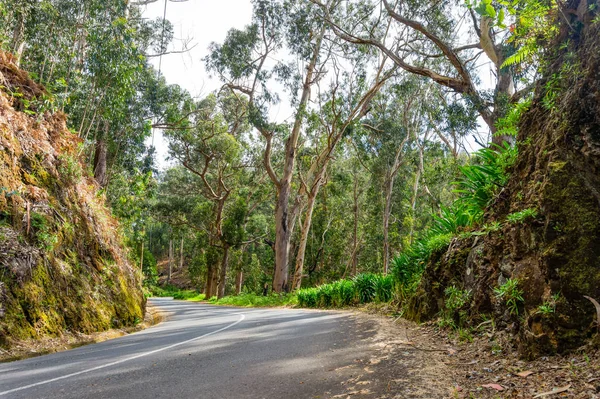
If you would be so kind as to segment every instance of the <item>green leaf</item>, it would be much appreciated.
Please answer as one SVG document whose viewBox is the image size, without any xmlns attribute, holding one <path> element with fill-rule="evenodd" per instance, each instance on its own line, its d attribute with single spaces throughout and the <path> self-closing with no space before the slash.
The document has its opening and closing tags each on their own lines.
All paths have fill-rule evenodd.
<svg viewBox="0 0 600 399">
<path fill-rule="evenodd" d="M 480 15 L 485 16 L 486 14 L 486 4 L 482 2 L 478 4 L 477 7 L 474 8 L 475 12 L 476 12 Z"/>
<path fill-rule="evenodd" d="M 506 26 L 504 23 L 505 16 L 505 12 L 504 8 L 500 8 L 500 9 L 498 12 L 498 17 L 497 22 L 499 27 L 502 28 L 506 28 Z"/>
</svg>

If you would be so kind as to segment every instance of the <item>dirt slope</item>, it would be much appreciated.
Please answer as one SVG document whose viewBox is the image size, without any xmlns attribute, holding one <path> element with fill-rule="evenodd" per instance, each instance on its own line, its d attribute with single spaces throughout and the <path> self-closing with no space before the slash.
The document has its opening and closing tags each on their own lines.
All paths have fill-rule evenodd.
<svg viewBox="0 0 600 399">
<path fill-rule="evenodd" d="M 87 333 L 134 324 L 142 320 L 145 302 L 140 287 L 140 276 L 129 264 L 118 234 L 118 226 L 107 208 L 95 182 L 83 168 L 79 158 L 81 140 L 67 129 L 65 114 L 45 112 L 47 95 L 45 89 L 34 82 L 11 62 L 10 55 L 0 52 L 0 347 L 10 347 L 15 340 L 53 336 L 60 336 L 64 331 Z"/>
</svg>

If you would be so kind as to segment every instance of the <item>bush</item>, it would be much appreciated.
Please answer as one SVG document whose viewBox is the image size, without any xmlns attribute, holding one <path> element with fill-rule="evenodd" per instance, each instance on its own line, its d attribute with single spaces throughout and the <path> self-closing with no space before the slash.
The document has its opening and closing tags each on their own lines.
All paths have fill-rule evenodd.
<svg viewBox="0 0 600 399">
<path fill-rule="evenodd" d="M 331 284 L 333 288 L 333 306 L 338 307 L 343 307 L 353 305 L 355 302 L 356 295 L 355 286 L 354 282 L 350 280 L 338 280 Z"/>
<path fill-rule="evenodd" d="M 333 302 L 333 295 L 334 291 L 333 284 L 325 284 L 317 288 L 317 307 L 327 308 L 332 306 Z"/>
<path fill-rule="evenodd" d="M 394 286 L 393 281 L 393 277 L 390 275 L 377 275 L 375 281 L 375 292 L 376 290 L 375 299 L 378 302 L 388 302 L 392 299 Z"/>
<path fill-rule="evenodd" d="M 463 209 L 467 209 L 469 214 L 476 220 L 481 218 L 485 209 L 493 200 L 502 187 L 508 182 L 508 176 L 507 169 L 514 164 L 517 154 L 517 147 L 505 143 L 504 146 L 496 146 L 496 148 L 485 148 L 480 150 L 475 153 L 475 162 L 460 168 L 463 176 L 459 181 L 454 184 L 457 186 L 456 192 L 460 194 L 460 198 L 456 201 L 462 204 Z"/>
<path fill-rule="evenodd" d="M 317 300 L 318 288 L 308 288 L 306 289 L 302 289 L 297 291 L 298 304 L 302 307 L 313 308 L 317 307 Z"/>
<path fill-rule="evenodd" d="M 450 232 L 443 234 L 433 234 L 418 240 L 409 247 L 403 252 L 392 260 L 392 274 L 395 280 L 401 285 L 405 285 L 410 284 L 419 278 L 432 254 L 438 251 L 445 250 L 448 246 L 453 236 Z"/>
<path fill-rule="evenodd" d="M 376 283 L 377 275 L 370 273 L 362 273 L 355 276 L 354 279 L 355 288 L 359 303 L 367 303 L 372 302 L 376 295 Z"/>
</svg>

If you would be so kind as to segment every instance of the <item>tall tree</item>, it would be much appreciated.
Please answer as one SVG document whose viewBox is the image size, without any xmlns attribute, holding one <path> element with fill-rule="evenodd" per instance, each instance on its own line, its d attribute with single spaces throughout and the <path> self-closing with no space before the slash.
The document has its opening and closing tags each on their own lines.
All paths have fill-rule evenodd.
<svg viewBox="0 0 600 399">
<path fill-rule="evenodd" d="M 212 264 L 208 264 L 207 277 L 206 296 L 211 298 L 216 292 L 220 298 L 224 295 L 226 273 L 228 265 L 230 248 L 239 244 L 240 233 L 234 226 L 242 226 L 246 215 L 241 213 L 239 205 L 233 211 L 234 222 L 227 218 L 229 204 L 237 198 L 235 191 L 238 187 L 238 181 L 249 161 L 244 156 L 243 134 L 247 133 L 246 110 L 244 103 L 228 97 L 226 92 L 219 97 L 211 95 L 197 103 L 191 102 L 185 118 L 177 120 L 175 125 L 164 133 L 169 141 L 169 150 L 172 157 L 193 174 L 199 177 L 202 184 L 202 195 L 214 204 L 213 221 L 210 230 L 209 242 L 211 246 L 219 247 L 222 252 L 220 268 Z M 218 280 L 218 290 L 215 285 Z"/>
<path fill-rule="evenodd" d="M 301 235 L 297 253 L 294 274 L 291 289 L 297 289 L 301 288 L 306 248 L 316 199 L 325 177 L 329 165 L 343 137 L 348 134 L 370 110 L 371 100 L 394 74 L 395 68 L 384 70 L 386 63 L 386 57 L 380 62 L 379 67 L 371 82 L 367 82 L 366 73 L 361 67 L 356 67 L 349 72 L 344 73 L 337 68 L 337 64 L 343 61 L 334 55 L 331 67 L 335 72 L 327 94 L 321 96 L 320 101 L 312 113 L 313 129 L 315 134 L 309 139 L 315 143 L 316 150 L 309 168 L 305 174 L 299 173 L 301 181 L 298 196 L 306 198 L 306 209 L 300 232 Z M 354 61 L 355 65 L 367 64 L 363 54 L 359 59 L 348 60 Z"/>
<path fill-rule="evenodd" d="M 372 46 L 390 58 L 399 67 L 410 73 L 425 77 L 438 84 L 464 96 L 478 112 L 493 134 L 493 142 L 499 144 L 513 139 L 502 134 L 496 135 L 498 119 L 505 115 L 511 102 L 516 102 L 532 88 L 526 83 L 522 90 L 515 92 L 516 80 L 512 69 L 505 67 L 504 63 L 515 50 L 506 26 L 504 8 L 494 9 L 489 1 L 467 3 L 466 7 L 456 8 L 454 4 L 446 3 L 429 4 L 416 2 L 404 3 L 392 3 L 386 0 L 358 0 L 343 5 L 344 13 L 328 14 L 327 18 L 337 35 L 351 43 Z M 495 89 L 489 94 L 484 87 L 478 86 L 478 70 L 474 64 L 483 52 L 488 57 L 495 69 Z M 387 40 L 388 30 L 381 27 L 390 23 L 395 34 L 392 40 Z M 463 21 L 470 21 L 471 26 L 466 30 Z M 325 8 L 320 0 L 310 0 Z M 511 8 L 517 16 L 519 10 Z"/>
<path fill-rule="evenodd" d="M 273 280 L 273 291 L 280 292 L 288 289 L 290 243 L 297 219 L 302 206 L 301 199 L 296 197 L 292 205 L 293 193 L 293 178 L 300 139 L 312 90 L 323 76 L 326 59 L 324 41 L 326 26 L 319 23 L 315 13 L 320 12 L 317 8 L 299 1 L 269 1 L 259 0 L 254 3 L 253 24 L 242 31 L 231 29 L 222 45 L 213 44 L 211 54 L 207 59 L 208 69 L 217 73 L 230 89 L 247 96 L 250 108 L 250 122 L 261 134 L 265 141 L 263 164 L 276 190 L 275 225 L 275 262 Z M 292 123 L 288 125 L 269 122 L 268 107 L 279 97 L 268 90 L 268 83 L 273 76 L 281 80 L 289 92 L 295 111 Z M 297 54 L 299 67 L 280 62 L 270 68 L 267 60 L 282 49 L 284 40 L 287 48 Z M 273 148 L 275 138 L 282 141 L 283 150 L 280 173 L 273 166 Z"/>
</svg>

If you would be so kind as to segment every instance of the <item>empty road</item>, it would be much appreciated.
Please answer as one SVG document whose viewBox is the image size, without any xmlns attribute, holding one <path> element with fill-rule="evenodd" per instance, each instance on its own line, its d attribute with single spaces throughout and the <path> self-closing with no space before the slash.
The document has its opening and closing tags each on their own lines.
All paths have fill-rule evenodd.
<svg viewBox="0 0 600 399">
<path fill-rule="evenodd" d="M 144 399 L 169 398 L 221 399 L 228 398 L 326 398 L 344 393 L 345 382 L 356 374 L 356 363 L 369 356 L 370 349 L 367 343 L 374 334 L 373 328 L 355 322 L 349 313 L 285 309 L 251 309 L 229 308 L 165 299 L 153 299 L 149 302 L 171 314 L 165 322 L 140 332 L 115 339 L 62 352 L 15 362 L 0 364 L 0 399 L 9 398 L 104 398 Z"/>
</svg>

